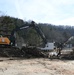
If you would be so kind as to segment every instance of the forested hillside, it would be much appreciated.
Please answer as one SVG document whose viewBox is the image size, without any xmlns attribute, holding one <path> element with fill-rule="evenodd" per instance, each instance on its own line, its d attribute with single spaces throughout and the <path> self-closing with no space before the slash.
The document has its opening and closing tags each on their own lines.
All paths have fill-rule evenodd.
<svg viewBox="0 0 74 75">
<path fill-rule="evenodd" d="M 58 42 L 62 42 L 66 41 L 69 37 L 74 36 L 74 27 L 68 26 L 62 26 L 64 25 L 60 26 L 61 25 L 57 26 L 51 24 L 41 23 L 36 24 L 39 26 L 45 35 L 47 40 L 50 42 L 55 42 L 53 41 Z M 27 22 L 20 19 L 8 16 L 1 16 L 0 19 L 0 35 L 6 36 L 4 35 L 10 35 L 11 31 L 16 27 L 18 27 L 24 25 L 24 23 L 28 23 Z M 23 37 L 25 41 L 25 42 L 29 43 L 33 43 L 33 45 L 37 45 L 43 40 L 41 38 L 33 28 L 29 28 L 29 29 L 18 31 L 19 36 Z"/>
<path fill-rule="evenodd" d="M 64 25 L 60 26 L 62 25 L 57 26 L 49 24 L 45 24 L 39 23 L 41 24 L 38 24 L 43 31 L 45 35 L 48 40 L 49 41 L 51 42 L 54 41 L 58 42 L 56 41 L 61 42 L 62 42 L 66 41 L 69 37 L 74 36 L 74 27 L 68 26 L 62 26 Z"/>
</svg>

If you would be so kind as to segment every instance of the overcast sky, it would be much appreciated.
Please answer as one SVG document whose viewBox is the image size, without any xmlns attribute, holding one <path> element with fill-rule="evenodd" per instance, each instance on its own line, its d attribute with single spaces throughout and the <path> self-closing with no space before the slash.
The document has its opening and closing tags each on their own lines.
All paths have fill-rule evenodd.
<svg viewBox="0 0 74 75">
<path fill-rule="evenodd" d="M 8 15 L 13 17 L 17 17 L 27 21 L 28 20 L 33 20 L 38 23 L 38 22 L 45 23 L 49 23 L 57 25 L 69 25 L 74 26 L 74 0 L 0 0 L 0 11 L 3 11 L 1 12 L 0 13 L 1 14 L 3 14 Z"/>
</svg>

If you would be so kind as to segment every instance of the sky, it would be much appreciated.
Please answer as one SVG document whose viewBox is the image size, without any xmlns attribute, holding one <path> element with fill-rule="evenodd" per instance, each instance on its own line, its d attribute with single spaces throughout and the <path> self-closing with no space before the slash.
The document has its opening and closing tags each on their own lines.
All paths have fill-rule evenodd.
<svg viewBox="0 0 74 75">
<path fill-rule="evenodd" d="M 56 25 L 67 25 L 74 26 L 74 0 L 0 0 L 0 15 L 7 15 L 18 18 L 25 20 L 23 21 L 33 20 L 37 23 L 48 23 Z"/>
</svg>

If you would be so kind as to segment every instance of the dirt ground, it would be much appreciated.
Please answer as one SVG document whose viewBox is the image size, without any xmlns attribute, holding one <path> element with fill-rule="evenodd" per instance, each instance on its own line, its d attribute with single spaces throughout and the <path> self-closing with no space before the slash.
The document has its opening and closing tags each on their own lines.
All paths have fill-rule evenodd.
<svg viewBox="0 0 74 75">
<path fill-rule="evenodd" d="M 74 60 L 61 60 L 55 59 L 51 60 L 46 58 L 37 58 L 27 59 L 23 59 L 15 58 L 15 60 L 9 60 L 9 58 L 0 58 L 0 75 L 74 75 Z"/>
</svg>

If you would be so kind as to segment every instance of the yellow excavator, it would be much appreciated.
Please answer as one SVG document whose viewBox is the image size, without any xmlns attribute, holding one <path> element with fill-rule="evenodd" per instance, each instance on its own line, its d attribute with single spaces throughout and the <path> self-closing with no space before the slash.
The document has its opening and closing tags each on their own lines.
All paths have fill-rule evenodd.
<svg viewBox="0 0 74 75">
<path fill-rule="evenodd" d="M 1 36 L 0 39 L 0 54 L 1 56 L 2 52 L 7 56 L 21 56 L 22 54 L 21 50 L 17 47 L 15 45 L 15 38 L 14 33 L 20 30 L 29 28 L 30 27 L 34 28 L 41 37 L 42 38 L 45 45 L 43 48 L 38 47 L 38 49 L 41 49 L 41 51 L 46 51 L 50 50 L 49 47 L 50 49 L 49 44 L 47 41 L 47 39 L 46 39 L 44 34 L 41 30 L 36 24 L 33 20 L 31 23 L 27 23 L 22 26 L 16 28 L 12 30 L 11 34 L 9 38 L 7 37 L 5 37 Z M 34 49 L 34 51 L 35 51 L 35 50 Z M 31 50 L 31 52 L 32 52 L 32 51 Z M 35 53 L 34 52 L 34 54 L 35 54 Z"/>
</svg>

